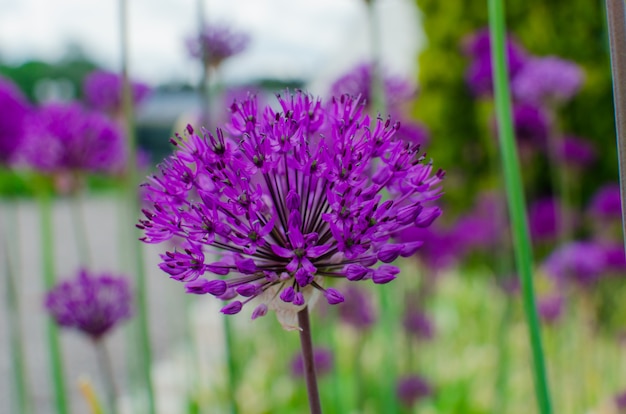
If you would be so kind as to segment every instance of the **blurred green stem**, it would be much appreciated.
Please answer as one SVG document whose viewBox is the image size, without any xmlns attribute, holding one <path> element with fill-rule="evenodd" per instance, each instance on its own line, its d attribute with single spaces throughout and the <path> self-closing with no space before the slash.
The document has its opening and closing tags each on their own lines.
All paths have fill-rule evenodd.
<svg viewBox="0 0 626 414">
<path fill-rule="evenodd" d="M 533 260 L 525 210 L 525 203 L 515 140 L 513 134 L 511 115 L 511 101 L 505 52 L 505 40 L 506 36 L 503 0 L 488 0 L 492 59 L 492 63 L 494 70 L 494 84 L 496 111 L 500 141 L 500 145 L 509 210 L 512 226 L 512 234 L 517 268 L 521 283 L 524 307 L 530 339 L 533 357 L 535 392 L 540 413 L 545 414 L 552 412 L 542 345 L 540 327 L 535 300 L 532 274 Z"/>
<path fill-rule="evenodd" d="M 227 367 L 228 394 L 230 405 L 230 410 L 231 414 L 238 414 L 238 409 L 236 399 L 236 391 L 237 383 L 235 362 L 233 356 L 233 349 L 234 345 L 233 334 L 233 327 L 229 315 L 222 315 L 224 333 L 225 343 L 225 356 Z"/>
<path fill-rule="evenodd" d="M 111 414 L 118 414 L 117 403 L 117 390 L 111 363 L 109 355 L 104 342 L 101 338 L 93 342 L 96 349 L 98 363 L 102 378 L 103 384 L 105 388 L 108 402 L 109 409 Z"/>
<path fill-rule="evenodd" d="M 55 276 L 53 228 L 52 198 L 47 189 L 40 189 L 39 194 L 39 206 L 40 218 L 43 284 L 45 291 L 49 291 L 55 284 Z M 51 378 L 55 399 L 57 414 L 68 414 L 68 409 L 65 380 L 63 372 L 63 364 L 57 325 L 51 318 L 48 318 L 47 325 L 47 332 L 48 348 L 50 360 Z"/>
<path fill-rule="evenodd" d="M 72 195 L 71 206 L 73 215 L 72 219 L 75 236 L 75 242 L 76 244 L 81 266 L 85 268 L 92 264 L 92 257 L 90 252 L 86 218 L 84 210 L 84 199 L 82 195 L 82 189 L 76 189 Z"/>
<path fill-rule="evenodd" d="M 148 404 L 147 410 L 148 414 L 156 414 L 155 398 L 152 381 L 152 353 L 149 330 L 149 324 L 147 298 L 147 289 L 143 249 L 138 240 L 139 234 L 135 227 L 140 209 L 140 204 L 138 188 L 139 183 L 137 167 L 137 146 L 134 125 L 133 100 L 128 71 L 128 2 L 124 0 L 119 0 L 120 36 L 122 88 L 122 108 L 124 116 L 128 158 L 126 186 L 127 198 L 129 205 L 126 217 L 128 231 L 126 235 L 131 238 L 130 249 L 134 267 L 136 299 L 136 318 L 135 325 L 137 338 L 135 350 L 136 354 L 139 359 L 139 365 Z"/>
<path fill-rule="evenodd" d="M 18 259 L 20 255 L 16 208 L 13 201 L 5 202 L 6 210 L 6 229 L 3 240 L 5 256 L 6 308 L 7 323 L 9 327 L 9 334 L 12 376 L 15 410 L 17 412 L 27 414 L 32 412 L 32 408 L 26 372 L 26 367 L 24 355 L 24 346 L 18 284 L 16 277 L 19 268 Z"/>
<path fill-rule="evenodd" d="M 300 340 L 304 366 L 304 371 L 306 382 L 309 406 L 311 414 L 321 414 L 322 412 L 319 392 L 316 375 L 310 323 L 309 317 L 308 306 L 305 306 L 302 310 L 298 312 L 298 321 L 300 329 Z"/>
</svg>

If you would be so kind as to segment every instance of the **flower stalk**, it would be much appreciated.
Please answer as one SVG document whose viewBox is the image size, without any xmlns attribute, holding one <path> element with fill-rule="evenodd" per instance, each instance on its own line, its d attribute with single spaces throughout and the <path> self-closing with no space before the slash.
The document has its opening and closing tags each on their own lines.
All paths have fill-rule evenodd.
<svg viewBox="0 0 626 414">
<path fill-rule="evenodd" d="M 309 317 L 308 306 L 305 307 L 297 313 L 300 330 L 300 340 L 302 353 L 304 364 L 304 374 L 306 381 L 307 391 L 310 410 L 310 414 L 321 414 L 322 412 L 319 391 L 316 376 L 311 330 Z"/>
<path fill-rule="evenodd" d="M 516 146 L 513 131 L 511 116 L 511 100 L 505 51 L 505 40 L 506 36 L 503 0 L 488 0 L 490 34 L 492 47 L 492 63 L 494 70 L 494 92 L 499 131 L 501 155 L 510 217 L 512 224 L 512 233 L 517 269 L 521 282 L 524 307 L 533 355 L 535 391 L 540 413 L 547 414 L 552 412 L 542 345 L 539 321 L 537 313 L 532 276 L 533 259 L 525 210 L 525 203 Z"/>
</svg>

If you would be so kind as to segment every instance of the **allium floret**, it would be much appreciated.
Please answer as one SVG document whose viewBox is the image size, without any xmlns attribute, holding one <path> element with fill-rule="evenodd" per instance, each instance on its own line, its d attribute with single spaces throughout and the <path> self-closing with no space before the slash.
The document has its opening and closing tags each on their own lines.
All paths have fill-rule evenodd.
<svg viewBox="0 0 626 414">
<path fill-rule="evenodd" d="M 339 290 L 323 287 L 328 279 L 371 280 L 375 283 L 387 283 L 396 278 L 399 269 L 389 263 L 398 256 L 409 257 L 423 244 L 420 240 L 397 244 L 392 238 L 394 234 L 420 226 L 428 226 L 441 212 L 431 204 L 441 195 L 439 185 L 444 176 L 444 171 L 433 171 L 433 166 L 419 152 L 419 147 L 393 138 L 399 126 L 379 117 L 372 123 L 361 102 L 345 94 L 326 105 L 304 92 L 277 95 L 278 104 L 259 111 L 254 97 L 231 105 L 232 119 L 225 129 L 197 134 L 191 127 L 171 141 L 177 149 L 160 167 L 160 173 L 149 178 L 145 186 L 149 208 L 144 210 L 145 217 L 137 226 L 145 232 L 144 243 L 157 243 L 175 238 L 180 247 L 161 255 L 161 268 L 172 278 L 186 283 L 188 293 L 208 293 L 225 300 L 234 300 L 222 308 L 224 314 L 237 314 L 245 304 L 256 298 L 266 306 L 257 307 L 252 317 L 263 316 L 268 310 L 299 309 L 315 300 L 317 291 L 331 304 L 341 303 L 345 299 Z M 202 277 L 212 273 L 208 281 Z"/>
</svg>

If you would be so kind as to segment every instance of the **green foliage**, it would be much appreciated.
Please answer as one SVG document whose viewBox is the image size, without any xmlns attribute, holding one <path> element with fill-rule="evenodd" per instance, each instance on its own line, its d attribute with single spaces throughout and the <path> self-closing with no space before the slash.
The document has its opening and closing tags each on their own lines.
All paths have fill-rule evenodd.
<svg viewBox="0 0 626 414">
<path fill-rule="evenodd" d="M 427 46 L 419 57 L 419 80 L 421 94 L 414 110 L 415 115 L 430 128 L 432 140 L 428 150 L 439 166 L 447 170 L 451 179 L 446 184 L 446 198 L 452 209 L 466 209 L 479 188 L 489 187 L 493 182 L 494 161 L 491 157 L 485 135 L 491 134 L 483 117 L 482 104 L 472 97 L 464 81 L 464 75 L 469 62 L 462 52 L 462 40 L 468 34 L 487 26 L 487 13 L 486 2 L 468 2 L 461 0 L 415 0 L 422 13 L 423 28 L 427 39 Z M 595 165 L 594 173 L 582 177 L 581 199 L 585 199 L 603 182 L 617 180 L 617 171 L 614 122 L 612 117 L 613 109 L 610 68 L 603 3 L 583 0 L 530 1 L 512 0 L 506 2 L 507 28 L 517 41 L 531 53 L 538 56 L 555 55 L 575 61 L 582 66 L 585 73 L 585 81 L 582 91 L 558 113 L 563 133 L 589 138 L 601 153 L 601 158 Z M 535 174 L 534 180 L 547 180 L 547 174 Z M 542 183 L 534 182 L 533 187 L 541 187 Z"/>
</svg>

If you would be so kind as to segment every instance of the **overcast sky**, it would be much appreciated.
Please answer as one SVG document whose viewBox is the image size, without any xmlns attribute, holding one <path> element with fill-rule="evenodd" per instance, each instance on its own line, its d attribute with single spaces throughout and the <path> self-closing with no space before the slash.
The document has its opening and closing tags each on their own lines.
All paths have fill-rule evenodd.
<svg viewBox="0 0 626 414">
<path fill-rule="evenodd" d="M 227 61 L 222 69 L 222 77 L 230 83 L 253 78 L 270 77 L 311 79 L 315 82 L 334 76 L 367 57 L 369 52 L 367 16 L 364 0 L 204 0 L 205 16 L 208 21 L 226 22 L 251 35 L 252 43 L 246 52 Z M 55 59 L 61 56 L 70 42 L 77 43 L 98 63 L 112 70 L 119 70 L 119 49 L 118 0 L 0 0 L 0 56 L 12 63 L 31 58 Z M 199 66 L 188 59 L 183 41 L 198 28 L 198 0 L 128 0 L 130 25 L 130 68 L 132 76 L 152 84 L 173 80 L 197 81 Z M 412 0 L 379 0 L 378 6 L 382 35 L 383 55 L 386 67 L 398 74 L 415 74 L 416 52 L 423 42 L 416 9 Z"/>
</svg>

